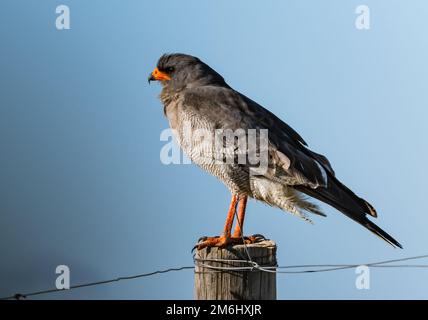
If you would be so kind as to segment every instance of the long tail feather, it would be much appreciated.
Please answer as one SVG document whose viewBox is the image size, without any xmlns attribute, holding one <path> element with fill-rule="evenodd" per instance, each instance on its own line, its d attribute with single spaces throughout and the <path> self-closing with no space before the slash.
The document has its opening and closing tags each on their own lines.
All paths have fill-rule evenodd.
<svg viewBox="0 0 428 320">
<path fill-rule="evenodd" d="M 301 185 L 297 186 L 294 186 L 295 189 L 330 205 L 337 209 L 350 218 L 357 222 L 382 239 L 395 247 L 402 248 L 401 244 L 391 236 L 375 224 L 365 217 L 368 214 L 374 217 L 377 217 L 376 211 L 369 203 L 355 195 L 350 189 L 345 186 L 334 177 L 329 175 L 328 185 L 327 188 L 321 187 L 315 189 Z"/>
</svg>

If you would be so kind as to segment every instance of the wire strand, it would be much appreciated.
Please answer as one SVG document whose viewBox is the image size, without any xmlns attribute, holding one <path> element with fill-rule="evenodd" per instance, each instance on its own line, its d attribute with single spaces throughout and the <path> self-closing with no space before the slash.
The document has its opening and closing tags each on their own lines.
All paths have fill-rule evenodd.
<svg viewBox="0 0 428 320">
<path fill-rule="evenodd" d="M 234 271 L 246 271 L 251 272 L 258 271 L 282 274 L 300 274 L 324 272 L 335 271 L 349 269 L 364 265 L 369 267 L 382 268 L 428 268 L 428 264 L 391 264 L 399 262 L 423 259 L 428 258 L 428 254 L 416 256 L 408 257 L 397 259 L 392 259 L 369 263 L 353 264 L 307 264 L 297 265 L 275 266 L 261 266 L 251 260 L 219 259 L 202 259 L 194 257 L 194 261 L 195 265 L 204 267 L 215 272 Z M 42 290 L 23 294 L 19 293 L 9 296 L 0 298 L 0 300 L 23 299 L 30 297 L 35 296 L 62 291 L 69 291 L 75 289 L 100 285 L 127 280 L 132 280 L 145 277 L 172 272 L 194 269 L 196 266 L 184 266 L 180 267 L 171 268 L 129 276 L 123 276 L 112 279 L 81 284 L 72 286 L 68 289 L 54 289 Z M 213 266 L 204 262 L 239 263 L 249 264 L 247 266 L 224 266 Z M 308 270 L 296 270 L 282 271 L 285 269 L 306 269 L 313 268 Z M 249 259 L 251 258 L 248 252 Z"/>
<path fill-rule="evenodd" d="M 52 289 L 44 290 L 23 294 L 18 293 L 12 296 L 0 298 L 0 300 L 5 300 L 26 298 L 31 296 L 35 296 L 50 293 L 62 291 L 67 291 L 79 288 L 95 286 L 105 284 L 127 280 L 131 280 L 139 278 L 146 277 L 158 274 L 162 274 L 171 272 L 175 271 L 179 271 L 191 269 L 194 269 L 194 266 L 182 266 L 184 267 L 171 268 L 163 270 L 158 270 L 153 272 L 128 276 L 123 276 L 108 280 L 93 282 L 77 285 L 72 286 L 68 289 Z"/>
<path fill-rule="evenodd" d="M 246 260 L 204 259 L 194 258 L 196 263 L 203 267 L 214 270 L 237 271 L 247 271 L 255 268 L 261 271 L 283 274 L 299 274 L 306 273 L 325 272 L 341 270 L 353 268 L 363 265 L 370 267 L 393 267 L 398 268 L 402 267 L 409 268 L 427 268 L 428 265 L 394 265 L 384 266 L 387 264 L 418 259 L 428 258 L 428 255 L 416 256 L 382 261 L 378 262 L 357 264 L 335 265 L 319 265 L 306 265 L 284 266 L 260 266 L 251 261 Z M 200 263 L 199 261 L 210 262 L 210 261 L 225 262 L 246 263 L 253 266 L 239 267 L 230 266 L 226 267 L 212 266 L 205 263 Z M 319 269 L 290 271 L 279 271 L 275 269 L 291 269 L 294 268 L 317 268 Z"/>
</svg>

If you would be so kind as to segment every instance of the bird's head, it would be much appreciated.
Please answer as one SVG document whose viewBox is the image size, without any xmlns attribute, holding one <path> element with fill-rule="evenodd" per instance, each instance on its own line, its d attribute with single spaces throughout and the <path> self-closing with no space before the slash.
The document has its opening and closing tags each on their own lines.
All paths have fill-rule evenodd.
<svg viewBox="0 0 428 320">
<path fill-rule="evenodd" d="M 177 54 L 165 54 L 159 59 L 156 67 L 149 76 L 148 81 L 159 81 L 164 86 L 174 91 L 178 91 L 187 88 L 205 85 L 214 85 L 227 86 L 222 76 L 206 64 L 196 57 L 189 55 L 175 53 Z"/>
</svg>

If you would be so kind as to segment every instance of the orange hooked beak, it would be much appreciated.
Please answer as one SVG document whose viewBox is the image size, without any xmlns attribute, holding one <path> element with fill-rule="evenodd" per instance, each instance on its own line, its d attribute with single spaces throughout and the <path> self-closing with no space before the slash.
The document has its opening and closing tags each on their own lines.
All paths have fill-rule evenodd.
<svg viewBox="0 0 428 320">
<path fill-rule="evenodd" d="M 166 81 L 171 79 L 171 77 L 167 74 L 166 73 L 161 71 L 156 67 L 153 71 L 149 76 L 148 81 L 150 84 L 150 81 Z"/>
</svg>

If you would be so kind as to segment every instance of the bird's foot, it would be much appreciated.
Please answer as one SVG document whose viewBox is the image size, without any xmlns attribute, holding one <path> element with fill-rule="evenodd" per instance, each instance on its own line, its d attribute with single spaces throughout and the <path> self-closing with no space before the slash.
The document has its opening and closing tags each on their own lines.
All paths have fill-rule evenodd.
<svg viewBox="0 0 428 320">
<path fill-rule="evenodd" d="M 196 244 L 192 251 L 195 249 L 200 250 L 207 247 L 215 247 L 224 248 L 230 245 L 241 244 L 250 244 L 258 242 L 265 240 L 265 238 L 261 235 L 257 234 L 250 236 L 243 236 L 245 237 L 237 236 L 229 237 L 222 235 L 223 236 L 207 237 L 203 237 L 198 240 L 198 244 Z"/>
<path fill-rule="evenodd" d="M 263 235 L 259 234 L 255 234 L 253 235 L 244 237 L 245 241 L 245 244 L 251 244 L 260 242 L 266 240 L 266 239 Z"/>
<path fill-rule="evenodd" d="M 233 241 L 231 237 L 227 237 L 223 235 L 224 236 L 205 237 L 201 237 L 198 241 L 198 245 L 197 243 L 193 249 L 194 250 L 195 249 L 200 250 L 207 247 L 218 247 L 223 248 L 225 247 Z"/>
</svg>

